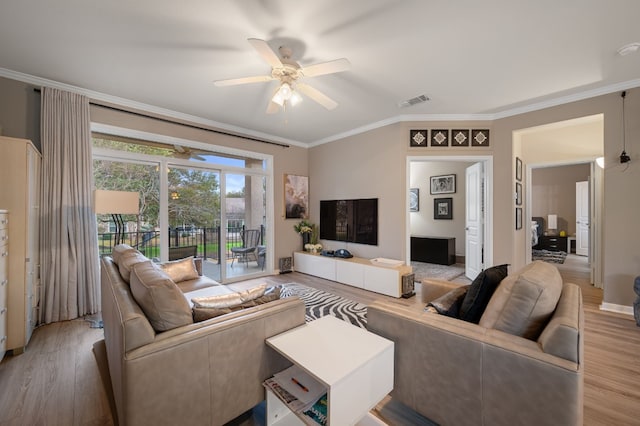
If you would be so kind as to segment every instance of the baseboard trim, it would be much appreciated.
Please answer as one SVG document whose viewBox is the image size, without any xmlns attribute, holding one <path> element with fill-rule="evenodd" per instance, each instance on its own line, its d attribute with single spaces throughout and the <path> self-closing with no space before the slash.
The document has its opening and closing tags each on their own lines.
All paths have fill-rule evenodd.
<svg viewBox="0 0 640 426">
<path fill-rule="evenodd" d="M 600 306 L 600 310 L 605 311 L 613 312 L 633 316 L 633 306 L 621 305 L 603 302 Z"/>
</svg>

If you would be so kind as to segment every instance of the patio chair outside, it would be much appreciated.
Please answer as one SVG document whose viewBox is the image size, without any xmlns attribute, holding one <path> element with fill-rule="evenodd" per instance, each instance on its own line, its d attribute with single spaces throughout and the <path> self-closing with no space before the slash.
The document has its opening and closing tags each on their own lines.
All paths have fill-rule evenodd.
<svg viewBox="0 0 640 426">
<path fill-rule="evenodd" d="M 244 262 L 247 266 L 251 255 L 255 261 L 258 262 L 257 251 L 258 245 L 260 238 L 260 230 L 256 229 L 241 230 L 241 236 L 243 243 L 243 247 L 232 247 L 231 250 L 233 256 L 231 268 L 237 258 L 239 262 Z"/>
</svg>

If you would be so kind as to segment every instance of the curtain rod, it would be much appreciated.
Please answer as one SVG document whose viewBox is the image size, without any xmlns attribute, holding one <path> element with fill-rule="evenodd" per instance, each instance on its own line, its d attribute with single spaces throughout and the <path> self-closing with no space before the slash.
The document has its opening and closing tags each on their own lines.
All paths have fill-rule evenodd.
<svg viewBox="0 0 640 426">
<path fill-rule="evenodd" d="M 103 104 L 90 100 L 89 103 L 96 106 L 120 112 L 131 114 L 145 118 L 149 118 L 167 123 L 179 125 L 199 130 L 202 130 L 226 136 L 229 136 L 262 143 L 278 146 L 284 148 L 289 148 L 290 145 L 282 143 L 245 136 L 213 129 L 189 123 L 185 123 L 165 118 L 153 116 L 145 113 L 127 110 L 122 108 L 112 106 Z M 33 90 L 38 93 L 42 93 L 40 88 L 34 88 Z"/>
</svg>

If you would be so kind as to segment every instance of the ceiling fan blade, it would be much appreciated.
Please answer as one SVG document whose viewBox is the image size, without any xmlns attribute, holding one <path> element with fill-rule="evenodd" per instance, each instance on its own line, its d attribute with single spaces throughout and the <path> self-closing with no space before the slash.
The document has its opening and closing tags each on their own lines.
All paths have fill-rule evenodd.
<svg viewBox="0 0 640 426">
<path fill-rule="evenodd" d="M 267 82 L 273 80 L 273 77 L 265 75 L 263 76 L 256 76 L 240 78 L 214 81 L 214 85 L 219 87 L 237 85 L 262 82 Z"/>
<path fill-rule="evenodd" d="M 333 100 L 318 90 L 306 84 L 302 83 L 297 83 L 296 86 L 297 90 L 298 90 L 310 98 L 323 106 L 328 110 L 332 110 L 336 108 L 338 104 Z"/>
<path fill-rule="evenodd" d="M 302 72 L 305 77 L 311 77 L 345 71 L 350 69 L 351 65 L 349 61 L 344 58 L 339 59 L 311 65 L 307 67 L 303 67 Z"/>
<path fill-rule="evenodd" d="M 281 61 L 277 54 L 273 51 L 266 41 L 260 39 L 254 38 L 249 38 L 248 41 L 266 62 L 273 68 L 278 68 L 283 66 Z"/>
</svg>

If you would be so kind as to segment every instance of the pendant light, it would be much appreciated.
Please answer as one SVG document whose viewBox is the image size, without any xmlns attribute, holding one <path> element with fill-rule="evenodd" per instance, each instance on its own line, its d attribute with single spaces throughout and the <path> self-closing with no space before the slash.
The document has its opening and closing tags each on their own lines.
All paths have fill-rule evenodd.
<svg viewBox="0 0 640 426">
<path fill-rule="evenodd" d="M 620 156 L 620 163 L 622 164 L 630 162 L 630 158 L 626 152 L 626 136 L 625 113 L 625 105 L 626 91 L 621 92 L 622 102 L 622 130 L 623 148 L 622 152 Z"/>
</svg>

